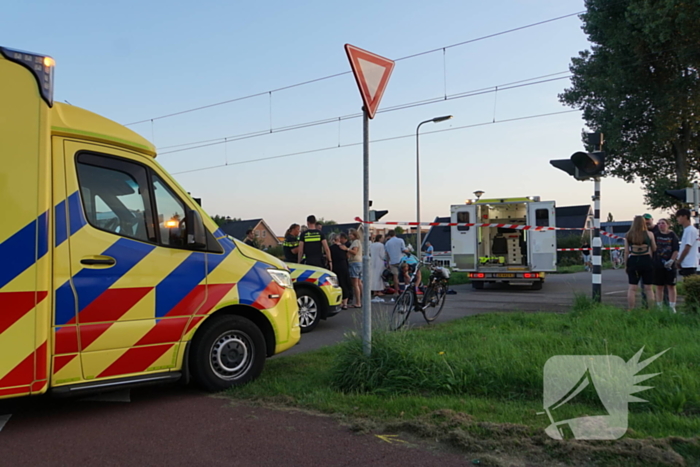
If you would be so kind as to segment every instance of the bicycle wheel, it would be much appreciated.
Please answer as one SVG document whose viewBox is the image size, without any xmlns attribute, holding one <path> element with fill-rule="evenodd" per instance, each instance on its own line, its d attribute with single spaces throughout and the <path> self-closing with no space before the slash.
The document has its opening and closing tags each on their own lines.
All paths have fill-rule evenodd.
<svg viewBox="0 0 700 467">
<path fill-rule="evenodd" d="M 426 321 L 429 323 L 435 320 L 441 312 L 446 300 L 447 287 L 443 284 L 436 284 L 428 289 L 424 298 L 424 305 L 422 308 L 422 312 Z"/>
<path fill-rule="evenodd" d="M 413 312 L 414 296 L 409 289 L 405 289 L 398 298 L 392 311 L 391 318 L 390 329 L 393 331 L 400 329 L 407 322 L 411 312 Z"/>
</svg>

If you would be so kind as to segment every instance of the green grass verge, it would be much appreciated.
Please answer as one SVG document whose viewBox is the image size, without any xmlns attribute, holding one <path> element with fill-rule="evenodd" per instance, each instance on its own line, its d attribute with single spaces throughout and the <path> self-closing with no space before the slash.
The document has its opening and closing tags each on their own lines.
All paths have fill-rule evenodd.
<svg viewBox="0 0 700 467">
<path fill-rule="evenodd" d="M 433 436 L 437 429 L 465 434 L 460 446 L 473 452 L 475 441 L 499 438 L 502 442 L 496 449 L 516 446 L 530 439 L 539 454 L 522 454 L 543 462 L 578 459 L 544 435 L 543 429 L 550 423 L 546 415 L 538 415 L 542 410 L 543 366 L 554 355 L 617 355 L 627 361 L 643 347 L 642 360 L 667 349 L 666 353 L 644 370 L 640 374 L 662 373 L 645 383 L 653 388 L 636 395 L 650 402 L 630 404 L 629 427 L 626 444 L 612 443 L 593 457 L 609 465 L 674 465 L 682 457 L 687 463 L 700 462 L 700 443 L 674 437 L 692 438 L 700 433 L 700 338 L 700 318 L 696 315 L 672 315 L 656 311 L 638 310 L 627 312 L 612 307 L 592 305 L 587 299 L 579 298 L 573 312 L 565 315 L 537 313 L 486 314 L 429 327 L 394 333 L 375 331 L 372 356 L 365 357 L 359 337 L 350 334 L 343 344 L 304 354 L 270 359 L 263 374 L 257 381 L 228 393 L 235 398 L 290 405 L 372 422 Z M 562 416 L 580 416 L 601 409 L 594 393 L 577 397 L 578 403 L 562 406 Z M 656 455 L 635 460 L 623 449 L 649 449 Z M 580 455 L 590 451 L 590 445 L 583 445 Z M 676 460 L 666 462 L 666 454 Z M 658 440 L 640 440 L 649 436 Z M 520 427 L 513 432 L 512 423 Z"/>
</svg>

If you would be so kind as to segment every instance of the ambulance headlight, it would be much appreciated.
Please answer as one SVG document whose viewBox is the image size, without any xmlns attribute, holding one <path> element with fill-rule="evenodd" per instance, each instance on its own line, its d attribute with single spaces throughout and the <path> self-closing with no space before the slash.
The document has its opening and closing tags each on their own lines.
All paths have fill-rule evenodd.
<svg viewBox="0 0 700 467">
<path fill-rule="evenodd" d="M 289 288 L 293 288 L 293 285 L 290 273 L 288 271 L 275 269 L 268 269 L 267 272 L 276 283 L 282 287 Z"/>
</svg>

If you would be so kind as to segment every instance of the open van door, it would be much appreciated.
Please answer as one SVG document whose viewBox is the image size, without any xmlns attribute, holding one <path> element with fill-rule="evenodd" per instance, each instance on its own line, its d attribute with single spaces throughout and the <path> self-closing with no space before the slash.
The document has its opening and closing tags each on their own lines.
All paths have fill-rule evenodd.
<svg viewBox="0 0 700 467">
<path fill-rule="evenodd" d="M 543 272 L 556 271 L 556 230 L 545 230 L 543 231 L 532 231 L 528 232 L 529 238 L 528 259 L 533 271 Z M 528 204 L 528 224 L 539 227 L 555 227 L 555 204 L 552 200 L 543 202 L 532 202 Z"/>
<path fill-rule="evenodd" d="M 478 263 L 477 252 L 477 236 L 478 228 L 466 226 L 451 226 L 451 233 L 452 259 L 452 267 L 461 271 L 475 271 Z M 451 207 L 451 223 L 474 223 L 478 222 L 476 215 L 476 205 L 456 205 Z"/>
</svg>

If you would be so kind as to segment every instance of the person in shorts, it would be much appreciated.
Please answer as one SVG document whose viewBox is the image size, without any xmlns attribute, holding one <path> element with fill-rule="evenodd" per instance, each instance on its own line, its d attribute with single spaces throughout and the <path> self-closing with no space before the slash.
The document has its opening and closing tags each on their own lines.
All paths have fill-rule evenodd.
<svg viewBox="0 0 700 467">
<path fill-rule="evenodd" d="M 581 247 L 582 253 L 582 258 L 584 263 L 585 271 L 589 271 L 592 270 L 591 253 L 592 253 L 590 243 L 585 239 Z"/>
<path fill-rule="evenodd" d="M 667 219 L 660 219 L 656 226 L 655 240 L 657 247 L 654 257 L 654 266 L 653 281 L 656 288 L 656 301 L 659 308 L 663 306 L 664 291 L 668 292 L 668 302 L 669 306 L 674 313 L 676 312 L 676 299 L 677 295 L 676 290 L 676 276 L 675 261 L 679 253 L 679 240 L 676 234 L 669 229 L 670 225 Z"/>
<path fill-rule="evenodd" d="M 421 273 L 420 269 L 417 269 L 419 264 L 418 259 L 414 255 L 407 253 L 401 260 L 400 265 L 400 269 L 402 273 L 405 286 L 408 287 L 410 280 L 410 275 L 417 271 L 416 276 L 415 289 L 418 294 L 422 293 L 420 290 L 420 285 L 422 280 Z"/>
<path fill-rule="evenodd" d="M 351 245 L 347 252 L 349 268 L 349 273 L 353 289 L 353 295 L 354 303 L 353 308 L 361 308 L 361 299 L 363 291 L 362 274 L 362 265 L 363 267 L 362 258 L 363 253 L 362 251 L 361 234 L 355 229 L 349 229 L 349 238 L 351 242 Z"/>
<path fill-rule="evenodd" d="M 385 247 L 389 261 L 389 268 L 393 276 L 393 283 L 396 293 L 398 293 L 399 287 L 399 275 L 400 271 L 399 266 L 404 253 L 408 252 L 404 240 L 400 238 L 396 237 L 395 231 L 391 230 L 387 233 L 387 240 L 385 243 Z"/>
<path fill-rule="evenodd" d="M 628 301 L 628 309 L 635 308 L 636 293 L 640 279 L 642 280 L 643 287 L 649 300 L 653 302 L 654 298 L 652 285 L 653 279 L 653 255 L 656 249 L 656 246 L 653 234 L 649 232 L 642 216 L 635 216 L 633 223 L 625 238 L 625 257 L 626 269 L 629 284 L 627 297 Z"/>
<path fill-rule="evenodd" d="M 698 261 L 698 230 L 691 224 L 690 217 L 690 211 L 684 208 L 677 211 L 676 216 L 677 221 L 684 229 L 679 248 L 679 254 L 675 265 L 681 276 L 686 277 L 697 273 Z"/>
</svg>

